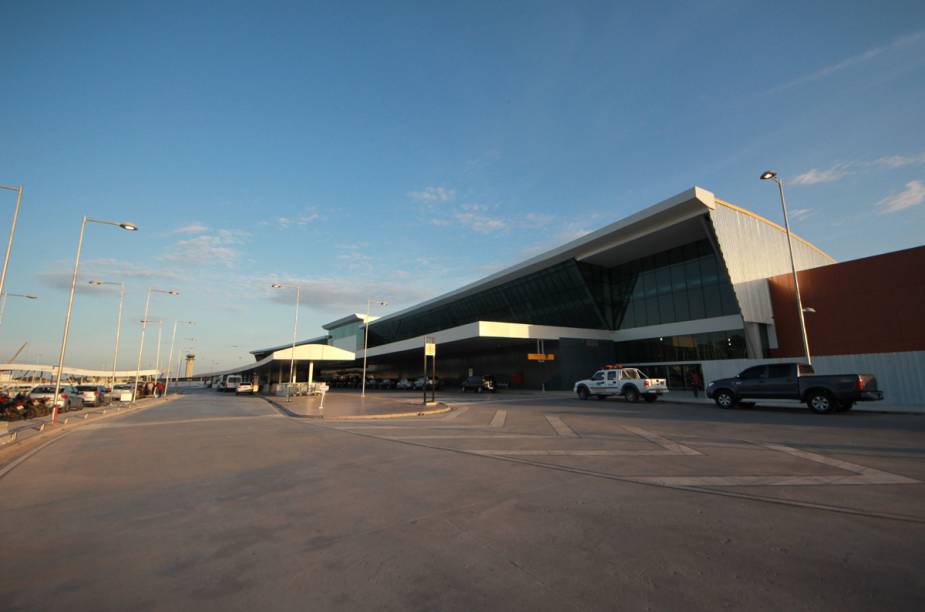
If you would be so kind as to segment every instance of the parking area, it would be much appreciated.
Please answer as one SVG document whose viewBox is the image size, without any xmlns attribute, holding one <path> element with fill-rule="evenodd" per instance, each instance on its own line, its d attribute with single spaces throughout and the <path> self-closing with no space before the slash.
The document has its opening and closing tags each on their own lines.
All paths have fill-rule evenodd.
<svg viewBox="0 0 925 612">
<path fill-rule="evenodd" d="M 455 408 L 449 414 L 425 419 L 354 423 L 325 423 L 328 427 L 397 442 L 419 444 L 431 448 L 524 462 L 634 483 L 815 503 L 848 512 L 869 512 L 925 518 L 921 483 L 925 480 L 925 415 L 860 413 L 818 416 L 795 404 L 790 407 L 775 406 L 722 410 L 710 404 L 686 404 L 664 401 L 653 404 L 630 404 L 621 399 L 584 402 L 562 392 L 548 394 L 443 394 L 443 400 Z"/>
</svg>

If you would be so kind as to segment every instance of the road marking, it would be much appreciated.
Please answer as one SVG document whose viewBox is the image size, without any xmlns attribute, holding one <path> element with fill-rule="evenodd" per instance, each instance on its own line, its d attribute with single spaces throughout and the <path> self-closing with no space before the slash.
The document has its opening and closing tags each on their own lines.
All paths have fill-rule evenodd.
<svg viewBox="0 0 925 612">
<path fill-rule="evenodd" d="M 560 417 L 554 416 L 546 416 L 545 418 L 560 437 L 575 438 L 579 438 L 578 434 L 567 425 Z"/>
<path fill-rule="evenodd" d="M 686 455 L 701 455 L 701 453 L 686 446 L 681 445 L 655 433 L 636 427 L 626 425 L 622 425 L 621 428 L 634 434 L 644 438 L 649 441 L 675 454 Z"/>
<path fill-rule="evenodd" d="M 421 440 L 430 439 L 528 439 L 543 440 L 558 439 L 558 436 L 554 436 L 537 434 L 508 434 L 486 433 L 464 433 L 458 434 L 443 434 L 421 435 L 397 435 L 381 436 L 385 439 L 394 440 L 413 440 L 417 439 Z"/>
<path fill-rule="evenodd" d="M 506 421 L 507 411 L 499 408 L 496 412 L 490 424 L 490 427 L 495 428 L 503 428 Z"/>
<path fill-rule="evenodd" d="M 493 456 L 677 456 L 679 453 L 663 450 L 622 450 L 600 449 L 577 450 L 561 449 L 518 449 L 514 450 L 465 450 L 474 454 Z"/>
<path fill-rule="evenodd" d="M 458 417 L 467 412 L 470 408 L 470 406 L 463 406 L 453 410 L 450 414 L 446 416 L 444 420 L 454 419 Z"/>
</svg>

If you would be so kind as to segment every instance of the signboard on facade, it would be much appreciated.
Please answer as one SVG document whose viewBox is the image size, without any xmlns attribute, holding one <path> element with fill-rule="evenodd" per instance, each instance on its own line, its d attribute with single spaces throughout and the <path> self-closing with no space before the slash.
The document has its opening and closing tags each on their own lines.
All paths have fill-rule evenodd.
<svg viewBox="0 0 925 612">
<path fill-rule="evenodd" d="M 425 337 L 425 356 L 431 357 L 435 357 L 436 351 L 436 344 L 433 338 Z"/>
<path fill-rule="evenodd" d="M 528 360 L 533 361 L 555 361 L 555 354 L 533 353 L 529 353 L 527 356 Z"/>
</svg>

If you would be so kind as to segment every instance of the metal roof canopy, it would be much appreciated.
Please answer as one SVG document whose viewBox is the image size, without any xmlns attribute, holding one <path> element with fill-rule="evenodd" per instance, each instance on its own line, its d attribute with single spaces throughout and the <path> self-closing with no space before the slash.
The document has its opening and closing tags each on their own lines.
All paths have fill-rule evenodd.
<svg viewBox="0 0 925 612">
<path fill-rule="evenodd" d="M 305 344 L 295 346 L 294 360 L 299 362 L 334 361 L 352 361 L 356 359 L 355 353 L 332 346 L 320 344 Z M 293 359 L 293 348 L 289 347 L 275 351 L 270 355 L 256 362 L 235 368 L 214 372 L 198 374 L 192 378 L 206 378 L 221 375 L 235 374 L 254 371 L 275 362 L 288 363 Z"/>
</svg>

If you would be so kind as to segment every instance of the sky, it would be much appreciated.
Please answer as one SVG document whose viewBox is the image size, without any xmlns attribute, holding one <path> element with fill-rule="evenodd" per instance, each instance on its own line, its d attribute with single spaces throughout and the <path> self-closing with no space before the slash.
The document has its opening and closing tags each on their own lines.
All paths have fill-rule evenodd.
<svg viewBox="0 0 925 612">
<path fill-rule="evenodd" d="M 147 288 L 180 291 L 176 297 L 154 292 L 148 319 L 165 321 L 161 361 L 165 363 L 174 320 L 195 320 L 177 331 L 176 351 L 196 353 L 198 371 L 238 366 L 252 360 L 248 351 L 291 341 L 295 291 L 270 288 L 273 282 L 302 286 L 299 338 L 320 336 L 322 324 L 365 309 L 368 297 L 390 302 L 373 314 L 387 314 L 448 291 L 571 240 L 696 185 L 780 223 L 782 213 L 774 184 L 757 180 L 763 169 L 776 169 L 783 178 L 794 231 L 841 261 L 921 245 L 925 229 L 925 2 L 763 2 L 409 2 L 19 2 L 0 0 L 5 29 L 0 40 L 0 183 L 26 187 L 5 291 L 39 295 L 35 301 L 9 296 L 0 328 L 0 361 L 28 342 L 18 361 L 57 361 L 81 217 L 135 222 L 138 233 L 92 222 L 87 228 L 66 364 L 107 369 L 112 361 L 118 292 L 89 286 L 90 278 L 125 283 L 126 293 L 119 368 L 134 369 Z M 0 190 L 0 237 L 8 234 L 16 193 Z M 156 325 L 147 332 L 142 366 L 154 366 Z"/>
</svg>

